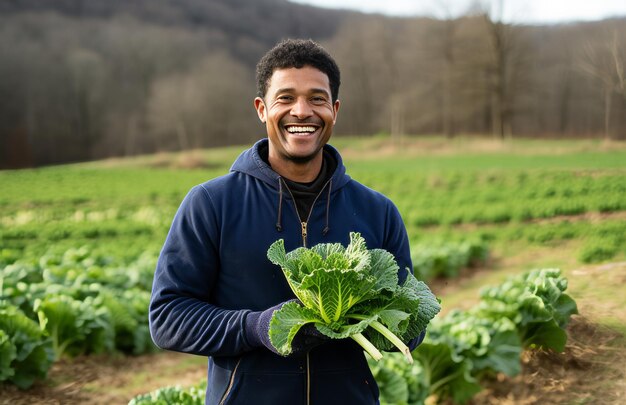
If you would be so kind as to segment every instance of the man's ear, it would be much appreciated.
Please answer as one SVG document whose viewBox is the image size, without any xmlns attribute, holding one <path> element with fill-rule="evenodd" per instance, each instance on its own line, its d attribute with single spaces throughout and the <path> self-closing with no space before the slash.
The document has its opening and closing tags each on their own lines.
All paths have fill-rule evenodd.
<svg viewBox="0 0 626 405">
<path fill-rule="evenodd" d="M 333 105 L 334 115 L 333 121 L 333 125 L 336 124 L 337 117 L 339 110 L 340 105 L 340 101 L 338 100 L 336 100 Z"/>
<path fill-rule="evenodd" d="M 265 123 L 266 121 L 266 109 L 265 104 L 263 99 L 257 96 L 254 100 L 254 106 L 257 112 L 257 114 L 261 122 Z"/>
</svg>

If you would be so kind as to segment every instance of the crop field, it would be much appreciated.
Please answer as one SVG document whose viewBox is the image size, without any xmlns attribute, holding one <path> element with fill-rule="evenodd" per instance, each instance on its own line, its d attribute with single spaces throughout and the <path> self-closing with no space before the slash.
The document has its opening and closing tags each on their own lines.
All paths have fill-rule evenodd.
<svg viewBox="0 0 626 405">
<path fill-rule="evenodd" d="M 381 388 L 381 401 L 388 404 L 457 403 L 496 404 L 570 403 L 575 404 L 617 404 L 626 402 L 626 205 L 626 143 L 593 140 L 515 140 L 419 138 L 333 138 L 353 178 L 389 196 L 397 204 L 409 232 L 415 274 L 441 299 L 442 311 L 429 333 L 427 341 L 415 351 L 413 369 L 391 354 L 371 366 Z M 204 358 L 158 351 L 149 338 L 146 308 L 156 259 L 178 205 L 190 187 L 226 172 L 244 146 L 137 157 L 0 173 L 0 404 L 33 404 L 125 403 L 150 404 L 157 396 L 200 401 L 206 367 Z"/>
</svg>

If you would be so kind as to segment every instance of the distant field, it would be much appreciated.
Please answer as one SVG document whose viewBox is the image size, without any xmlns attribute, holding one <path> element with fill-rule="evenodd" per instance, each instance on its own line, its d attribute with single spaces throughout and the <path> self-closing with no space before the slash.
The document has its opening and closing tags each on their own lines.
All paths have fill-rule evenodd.
<svg viewBox="0 0 626 405">
<path fill-rule="evenodd" d="M 458 239 L 476 237 L 508 243 L 513 240 L 533 244 L 544 244 L 562 240 L 579 240 L 587 246 L 598 244 L 592 240 L 602 234 L 611 240 L 608 246 L 620 245 L 623 236 L 618 229 L 626 228 L 622 213 L 626 211 L 626 145 L 596 141 L 538 141 L 534 140 L 506 141 L 461 139 L 449 141 L 439 138 L 403 139 L 400 144 L 380 137 L 370 138 L 336 138 L 335 144 L 345 156 L 348 172 L 352 177 L 388 195 L 398 206 L 408 227 L 411 240 L 415 243 L 439 237 Z M 145 248 L 159 248 L 172 216 L 185 193 L 194 185 L 227 172 L 232 162 L 244 146 L 177 154 L 166 154 L 19 171 L 0 172 L 0 242 L 5 249 L 29 250 L 34 254 L 41 254 L 52 245 L 73 246 L 80 244 L 95 245 L 103 249 L 102 241 L 131 249 L 127 240 L 146 239 L 139 244 Z M 134 255 L 139 252 L 128 252 L 123 255 Z"/>
</svg>

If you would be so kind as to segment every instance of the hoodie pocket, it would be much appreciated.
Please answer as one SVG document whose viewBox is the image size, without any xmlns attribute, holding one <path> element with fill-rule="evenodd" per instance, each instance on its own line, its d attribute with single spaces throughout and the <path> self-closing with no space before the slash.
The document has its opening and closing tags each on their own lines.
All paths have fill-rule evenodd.
<svg viewBox="0 0 626 405">
<path fill-rule="evenodd" d="M 327 405 L 338 404 L 357 404 L 361 405 L 374 404 L 378 404 L 379 390 L 375 380 L 369 370 L 355 369 L 350 370 L 326 371 L 316 373 L 312 375 L 311 388 L 311 404 L 323 404 Z"/>
<path fill-rule="evenodd" d="M 306 396 L 305 381 L 305 376 L 300 373 L 254 373 L 234 370 L 232 376 L 232 384 L 228 387 L 220 404 L 228 405 L 249 404 L 292 404 L 305 403 Z"/>
<path fill-rule="evenodd" d="M 230 374 L 228 379 L 229 381 L 219 403 L 219 405 L 225 404 L 226 399 L 230 396 L 231 391 L 234 385 L 235 380 L 237 377 L 237 371 L 241 362 L 241 357 L 237 362 L 232 372 L 228 373 Z"/>
</svg>

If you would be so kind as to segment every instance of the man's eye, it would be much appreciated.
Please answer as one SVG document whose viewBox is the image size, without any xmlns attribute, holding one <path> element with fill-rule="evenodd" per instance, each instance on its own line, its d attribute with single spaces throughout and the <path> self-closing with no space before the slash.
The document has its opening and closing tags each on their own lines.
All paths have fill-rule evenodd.
<svg viewBox="0 0 626 405">
<path fill-rule="evenodd" d="M 315 103 L 320 104 L 325 102 L 327 100 L 323 97 L 314 97 L 311 99 L 313 103 Z"/>
<path fill-rule="evenodd" d="M 283 95 L 284 96 L 279 96 L 278 95 L 277 100 L 282 101 L 288 101 L 292 100 L 292 97 L 291 96 Z"/>
</svg>

